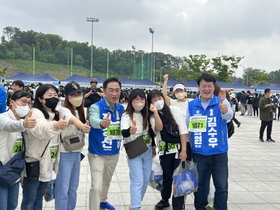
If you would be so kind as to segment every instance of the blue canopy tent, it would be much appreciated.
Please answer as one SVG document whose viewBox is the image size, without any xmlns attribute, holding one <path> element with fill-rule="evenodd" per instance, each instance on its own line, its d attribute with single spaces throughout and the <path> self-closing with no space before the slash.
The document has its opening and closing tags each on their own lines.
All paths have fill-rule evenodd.
<svg viewBox="0 0 280 210">
<path fill-rule="evenodd" d="M 272 92 L 275 93 L 279 93 L 280 91 L 280 87 L 276 85 L 272 85 L 261 83 L 260 83 L 250 88 L 253 88 L 257 90 L 256 92 L 261 93 L 263 93 L 264 90 L 268 88 L 271 89 Z"/>
<path fill-rule="evenodd" d="M 97 79 L 98 83 L 98 86 L 102 86 L 104 81 L 104 79 L 103 78 L 99 76 L 95 77 L 85 77 L 79 76 L 75 74 L 70 77 L 66 79 L 61 81 L 62 86 L 63 85 L 65 85 L 69 82 L 74 81 L 78 83 L 82 86 L 84 87 L 86 86 L 90 86 L 90 82 L 92 78 L 93 78 Z"/>
<path fill-rule="evenodd" d="M 122 87 L 133 88 L 139 88 L 152 89 L 156 87 L 158 85 L 154 83 L 148 79 L 147 78 L 143 79 L 136 80 L 134 79 L 122 78 L 118 81 L 120 81 L 122 85 Z"/>
<path fill-rule="evenodd" d="M 18 74 L 6 79 L 7 80 L 13 81 L 14 80 L 22 80 L 25 84 L 32 83 L 37 83 L 41 82 L 44 83 L 48 83 L 52 84 L 57 83 L 57 85 L 59 80 L 55 78 L 49 74 L 48 73 L 40 75 L 34 75 L 26 74 L 21 72 L 21 73 Z"/>
<path fill-rule="evenodd" d="M 254 89 L 251 87 L 249 87 L 245 85 L 239 81 L 233 82 L 234 83 L 229 83 L 218 81 L 217 80 L 217 84 L 223 89 L 234 89 L 232 90 L 237 91 L 245 90 Z"/>
</svg>

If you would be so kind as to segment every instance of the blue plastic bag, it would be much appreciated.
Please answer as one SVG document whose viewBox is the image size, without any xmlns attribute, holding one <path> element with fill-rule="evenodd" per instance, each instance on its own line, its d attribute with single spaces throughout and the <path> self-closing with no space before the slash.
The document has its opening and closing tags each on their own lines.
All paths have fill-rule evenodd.
<svg viewBox="0 0 280 210">
<path fill-rule="evenodd" d="M 173 175 L 173 193 L 174 197 L 177 197 L 185 195 L 190 194 L 193 192 L 197 191 L 198 185 L 198 174 L 197 170 L 196 163 L 195 163 L 191 161 L 184 161 L 186 162 L 181 162 L 178 167 L 174 170 Z"/>
</svg>

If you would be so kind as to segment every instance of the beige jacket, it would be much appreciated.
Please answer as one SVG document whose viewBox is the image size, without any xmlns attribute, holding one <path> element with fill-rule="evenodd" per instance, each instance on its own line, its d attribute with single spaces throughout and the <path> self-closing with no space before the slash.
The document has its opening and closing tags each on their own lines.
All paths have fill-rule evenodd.
<svg viewBox="0 0 280 210">
<path fill-rule="evenodd" d="M 56 130 L 53 125 L 54 113 L 49 112 L 50 118 L 46 120 L 43 114 L 40 110 L 36 108 L 32 108 L 32 118 L 36 118 L 36 125 L 34 128 L 26 130 L 24 133 L 25 142 L 26 146 L 26 162 L 30 162 L 38 160 L 40 161 L 40 172 L 39 181 L 46 182 L 51 181 L 52 177 L 53 163 L 51 159 L 50 148 L 51 145 L 58 145 L 58 138 L 61 130 Z M 41 155 L 46 147 L 46 151 L 41 159 Z M 50 139 L 51 140 L 48 146 L 47 145 Z M 57 156 L 58 161 L 60 156 Z M 57 174 L 57 167 L 55 171 Z M 23 174 L 26 176 L 26 173 Z"/>
</svg>

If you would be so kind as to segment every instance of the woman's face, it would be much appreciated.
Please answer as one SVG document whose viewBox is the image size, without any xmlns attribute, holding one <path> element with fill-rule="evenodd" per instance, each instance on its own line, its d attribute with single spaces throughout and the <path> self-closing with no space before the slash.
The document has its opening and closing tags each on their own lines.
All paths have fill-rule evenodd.
<svg viewBox="0 0 280 210">
<path fill-rule="evenodd" d="M 159 96 L 154 96 L 151 101 L 153 105 L 154 104 L 158 101 L 161 100 L 163 100 L 163 97 Z"/>
<path fill-rule="evenodd" d="M 146 98 L 145 100 L 145 98 L 140 98 L 142 97 L 138 96 L 132 100 L 132 103 L 145 103 Z"/>
<path fill-rule="evenodd" d="M 23 97 L 14 101 L 15 100 L 11 100 L 13 107 L 13 108 L 17 108 L 17 106 L 24 106 L 28 105 L 31 109 L 32 105 L 32 103 L 31 98 Z"/>
<path fill-rule="evenodd" d="M 76 92 L 76 93 L 72 95 L 68 95 L 68 98 L 71 99 L 77 97 L 81 97 L 82 96 L 82 92 Z"/>
<path fill-rule="evenodd" d="M 45 99 L 56 97 L 54 98 L 58 98 L 58 94 L 57 93 L 54 89 L 50 88 L 52 89 L 48 89 L 43 96 L 43 99 L 39 98 L 39 101 L 44 104 L 46 103 Z"/>
</svg>

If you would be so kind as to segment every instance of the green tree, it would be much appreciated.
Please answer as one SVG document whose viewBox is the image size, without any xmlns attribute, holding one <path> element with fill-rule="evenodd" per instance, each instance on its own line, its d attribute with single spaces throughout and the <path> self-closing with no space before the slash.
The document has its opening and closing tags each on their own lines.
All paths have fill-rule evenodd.
<svg viewBox="0 0 280 210">
<path fill-rule="evenodd" d="M 214 58 L 212 58 L 212 60 L 211 64 L 213 67 L 214 72 L 216 75 L 217 80 L 224 82 L 232 82 L 231 76 L 232 76 L 235 71 L 238 67 L 239 62 L 244 58 L 242 57 L 234 56 L 230 56 L 222 55 L 222 56 Z"/>
<path fill-rule="evenodd" d="M 5 77 L 6 77 L 6 75 L 8 67 L 4 67 L 6 68 L 0 69 L 0 76 Z"/>
</svg>

